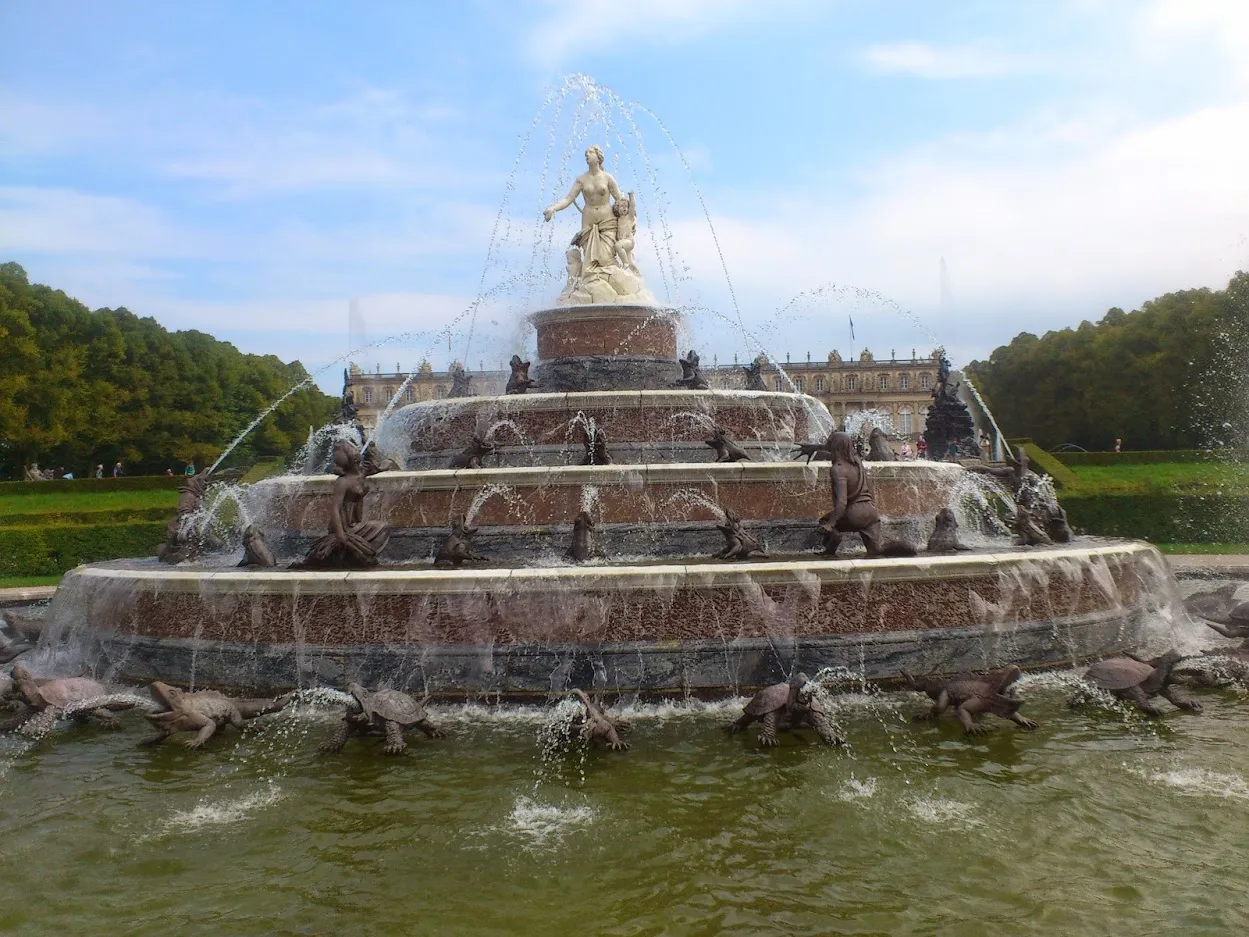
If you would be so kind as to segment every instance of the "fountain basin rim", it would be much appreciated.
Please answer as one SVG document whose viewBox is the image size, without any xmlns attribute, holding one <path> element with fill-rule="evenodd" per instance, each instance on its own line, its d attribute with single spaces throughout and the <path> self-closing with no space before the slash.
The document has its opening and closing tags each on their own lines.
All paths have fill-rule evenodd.
<svg viewBox="0 0 1249 937">
<path fill-rule="evenodd" d="M 705 564 L 622 565 L 460 569 L 286 570 L 197 569 L 153 566 L 146 568 L 105 563 L 79 566 L 65 574 L 67 582 L 77 578 L 154 586 L 164 591 L 229 593 L 304 594 L 355 592 L 375 587 L 379 594 L 455 594 L 493 592 L 607 591 L 636 591 L 677 588 L 719 589 L 749 582 L 759 586 L 809 586 L 856 581 L 916 581 L 976 578 L 1065 561 L 1089 562 L 1150 556 L 1162 556 L 1152 544 L 1140 541 L 1116 541 L 1002 553 L 978 553 L 897 558 L 828 560 L 819 559 L 713 565 Z"/>
<path fill-rule="evenodd" d="M 573 304 L 562 306 L 550 306 L 527 313 L 524 318 L 535 325 L 545 324 L 549 322 L 628 318 L 650 318 L 655 317 L 671 320 L 679 319 L 683 314 L 680 308 L 661 303 L 645 303 L 632 301 L 617 303 L 593 303 Z"/>
<path fill-rule="evenodd" d="M 731 389 L 686 390 L 682 389 L 634 389 L 626 390 L 539 392 L 510 395 L 479 395 L 418 401 L 400 407 L 394 412 L 467 408 L 473 405 L 504 405 L 511 410 L 553 410 L 557 409 L 580 410 L 606 407 L 614 409 L 673 406 L 691 407 L 710 400 L 748 404 L 753 402 L 762 405 L 777 402 L 809 401 L 824 406 L 817 398 L 801 393 Z"/>
<path fill-rule="evenodd" d="M 788 482 L 810 484 L 828 479 L 830 463 L 792 460 L 781 462 L 755 462 L 717 463 L 713 462 L 543 466 L 504 466 L 475 469 L 441 469 L 384 472 L 370 477 L 370 488 L 378 492 L 413 492 L 457 489 L 499 484 L 515 487 L 678 484 L 684 483 L 750 481 L 781 484 Z M 928 480 L 957 475 L 965 470 L 957 463 L 909 461 L 865 463 L 872 481 L 897 480 Z M 259 490 L 269 487 L 298 487 L 307 493 L 328 494 L 337 476 L 327 475 L 294 475 L 278 476 L 256 482 L 252 487 Z"/>
</svg>

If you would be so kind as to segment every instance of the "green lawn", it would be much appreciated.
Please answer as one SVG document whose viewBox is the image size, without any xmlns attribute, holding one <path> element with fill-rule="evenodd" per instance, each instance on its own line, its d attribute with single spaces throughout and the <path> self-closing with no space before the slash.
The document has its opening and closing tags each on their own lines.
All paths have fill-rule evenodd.
<svg viewBox="0 0 1249 937">
<path fill-rule="evenodd" d="M 175 490 L 133 490 L 126 491 L 89 492 L 57 491 L 46 494 L 30 494 L 0 495 L 0 515 L 19 515 L 50 514 L 72 512 L 105 512 L 148 509 L 153 508 L 176 508 L 179 493 Z"/>
<path fill-rule="evenodd" d="M 50 576 L 16 576 L 12 577 L 0 576 L 0 588 L 22 587 L 60 584 L 61 575 L 52 575 Z"/>
<path fill-rule="evenodd" d="M 1199 463 L 1164 463 L 1109 466 L 1092 466 L 1072 468 L 1076 481 L 1075 486 L 1068 486 L 1071 493 L 1139 494 L 1168 493 L 1182 494 L 1221 491 L 1228 493 L 1249 493 L 1249 465 L 1231 463 L 1203 462 Z"/>
</svg>

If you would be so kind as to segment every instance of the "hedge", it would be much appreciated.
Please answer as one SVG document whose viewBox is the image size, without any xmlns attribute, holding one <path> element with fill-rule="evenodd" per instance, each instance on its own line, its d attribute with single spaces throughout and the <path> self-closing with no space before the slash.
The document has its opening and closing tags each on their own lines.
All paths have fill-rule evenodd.
<svg viewBox="0 0 1249 937">
<path fill-rule="evenodd" d="M 165 540 L 167 521 L 139 521 L 123 523 L 67 525 L 0 526 L 0 576 L 42 576 L 62 573 L 82 563 L 129 557 L 144 557 L 153 555 L 157 547 Z"/>
<path fill-rule="evenodd" d="M 1010 439 L 1007 444 L 1013 447 L 1022 447 L 1027 455 L 1031 466 L 1034 471 L 1038 469 L 1050 475 L 1053 479 L 1057 487 L 1073 487 L 1077 482 L 1077 478 L 1073 472 L 1053 455 L 1040 448 L 1029 438 Z"/>
<path fill-rule="evenodd" d="M 1065 452 L 1049 454 L 1071 468 L 1084 467 L 1168 463 L 1189 463 L 1235 461 L 1243 461 L 1248 454 L 1242 450 L 1142 450 L 1119 452 Z"/>
<path fill-rule="evenodd" d="M 39 494 L 74 492 L 91 492 L 164 489 L 175 490 L 185 481 L 184 476 L 124 476 L 117 478 L 106 477 L 101 479 L 89 478 L 67 480 L 62 479 L 39 482 L 25 481 L 0 482 L 0 495 Z"/>
<path fill-rule="evenodd" d="M 1061 502 L 1074 529 L 1081 533 L 1139 539 L 1164 543 L 1234 543 L 1249 542 L 1249 495 L 1225 494 L 1160 494 L 1091 495 L 1063 495 Z"/>
<path fill-rule="evenodd" d="M 18 514 L 0 514 L 0 527 L 28 527 L 51 526 L 66 524 L 119 524 L 140 521 L 167 521 L 174 512 L 173 507 L 154 507 L 150 508 L 121 508 L 103 511 L 75 511 L 45 512 Z"/>
</svg>

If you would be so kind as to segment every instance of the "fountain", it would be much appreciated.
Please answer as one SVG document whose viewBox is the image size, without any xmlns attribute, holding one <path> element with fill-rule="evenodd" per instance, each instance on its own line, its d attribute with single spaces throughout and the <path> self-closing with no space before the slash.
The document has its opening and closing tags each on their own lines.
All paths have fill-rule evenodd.
<svg viewBox="0 0 1249 937">
<path fill-rule="evenodd" d="M 1150 544 L 1086 539 L 1028 549 L 1014 546 L 964 511 L 968 491 L 986 499 L 959 463 L 872 461 L 853 470 L 851 502 L 870 490 L 875 509 L 861 523 L 830 519 L 834 489 L 845 492 L 844 463 L 821 461 L 832 448 L 852 459 L 848 442 L 829 443 L 833 422 L 823 404 L 801 393 L 711 389 L 700 376 L 697 353 L 677 358 L 682 310 L 655 302 L 633 255 L 638 200 L 603 169 L 603 151 L 594 145 L 585 152 L 587 171 L 543 214 L 547 222 L 581 196 L 581 224 L 567 251 L 567 282 L 555 303 L 527 315 L 536 335 L 535 379 L 516 355 L 507 394 L 474 397 L 468 372 L 460 371 L 451 399 L 412 403 L 397 410 L 362 454 L 348 438 L 336 440 L 331 475 L 288 476 L 255 483 L 240 494 L 252 544 L 268 544 L 275 559 L 238 568 L 235 553 L 184 549 L 164 564 L 148 559 L 89 564 L 67 573 L 50 610 L 45 643 L 70 637 L 87 644 L 112 676 L 268 692 L 299 686 L 385 683 L 445 697 L 543 696 L 575 688 L 621 694 L 726 694 L 785 681 L 799 669 L 852 671 L 862 680 L 1010 665 L 1032 668 L 1062 665 L 1138 646 L 1148 613 L 1171 596 L 1169 570 Z M 913 555 L 951 510 L 980 542 L 975 549 Z M 937 431 L 960 441 L 965 429 L 943 377 Z M 870 538 L 871 556 L 856 551 L 861 529 Z M 403 469 L 390 467 L 378 450 L 398 455 Z"/>
</svg>

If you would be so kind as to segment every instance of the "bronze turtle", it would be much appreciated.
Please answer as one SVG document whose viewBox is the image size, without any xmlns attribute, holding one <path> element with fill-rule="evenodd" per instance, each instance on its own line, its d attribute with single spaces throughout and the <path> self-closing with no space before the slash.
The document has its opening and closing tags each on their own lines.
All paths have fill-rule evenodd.
<svg viewBox="0 0 1249 937">
<path fill-rule="evenodd" d="M 1179 708 L 1199 713 L 1202 709 L 1200 704 L 1177 695 L 1172 684 L 1172 670 L 1183 658 L 1179 652 L 1173 649 L 1151 661 L 1143 661 L 1128 656 L 1110 658 L 1096 663 L 1089 667 L 1084 676 L 1087 683 L 1120 699 L 1131 702 L 1148 715 L 1159 716 L 1163 713 L 1149 700 L 1160 695 Z"/>
<path fill-rule="evenodd" d="M 795 730 L 804 725 L 814 729 L 822 742 L 829 745 L 844 745 L 830 717 L 822 710 L 818 698 L 802 693 L 810 681 L 804 673 L 797 673 L 788 681 L 774 684 L 759 690 L 744 708 L 743 715 L 728 727 L 730 734 L 742 731 L 753 723 L 759 722 L 758 744 L 763 747 L 779 746 L 779 732 Z"/>
<path fill-rule="evenodd" d="M 901 674 L 905 687 L 926 694 L 934 701 L 930 710 L 913 716 L 915 721 L 936 719 L 952 706 L 966 734 L 982 734 L 988 730 L 974 720 L 975 715 L 988 712 L 1010 721 L 1027 730 L 1037 729 L 1037 723 L 1018 714 L 1022 701 L 1003 692 L 1022 676 L 1020 670 L 1012 666 L 979 673 L 961 673 L 949 677 L 931 676 L 913 677 L 905 672 Z"/>
<path fill-rule="evenodd" d="M 370 692 L 358 683 L 350 683 L 346 690 L 355 698 L 347 707 L 343 720 L 333 736 L 320 746 L 321 752 L 339 752 L 353 735 L 385 735 L 383 750 L 386 754 L 398 755 L 405 750 L 404 729 L 415 726 L 430 738 L 442 738 L 445 734 L 430 722 L 422 702 L 399 690 L 387 689 Z"/>
</svg>

